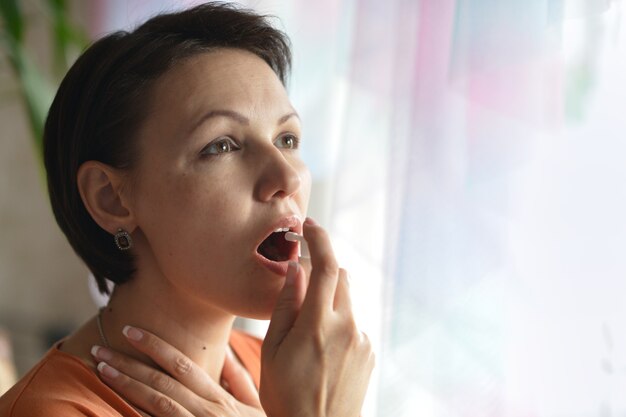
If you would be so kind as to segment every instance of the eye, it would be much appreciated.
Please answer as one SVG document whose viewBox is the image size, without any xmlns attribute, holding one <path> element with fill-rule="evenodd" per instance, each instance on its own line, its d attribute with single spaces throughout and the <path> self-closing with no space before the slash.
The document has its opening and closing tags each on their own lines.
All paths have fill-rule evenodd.
<svg viewBox="0 0 626 417">
<path fill-rule="evenodd" d="M 234 140 L 229 137 L 222 137 L 215 140 L 204 147 L 200 153 L 202 155 L 217 155 L 234 151 L 241 149 Z"/>
<path fill-rule="evenodd" d="M 299 138 L 294 135 L 290 134 L 286 134 L 276 139 L 275 144 L 278 148 L 289 149 L 298 149 L 299 145 Z"/>
</svg>

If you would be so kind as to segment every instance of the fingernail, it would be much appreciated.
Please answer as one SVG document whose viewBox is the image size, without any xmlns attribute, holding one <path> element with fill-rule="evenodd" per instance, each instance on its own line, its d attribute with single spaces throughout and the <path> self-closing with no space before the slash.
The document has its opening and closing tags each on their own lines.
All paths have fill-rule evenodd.
<svg viewBox="0 0 626 417">
<path fill-rule="evenodd" d="M 312 218 L 308 217 L 305 220 L 304 224 L 311 226 L 317 226 L 318 224 Z"/>
<path fill-rule="evenodd" d="M 135 341 L 139 341 L 141 340 L 143 336 L 143 332 L 136 328 L 126 325 L 123 329 L 123 334 L 128 338 Z"/>
<path fill-rule="evenodd" d="M 111 360 L 113 356 L 111 351 L 105 348 L 100 346 L 94 345 L 91 349 L 91 354 L 96 358 L 102 360 L 107 361 Z"/>
<path fill-rule="evenodd" d="M 300 267 L 298 263 L 294 261 L 289 261 L 288 263 L 288 267 L 287 271 L 285 284 L 288 285 L 293 285 L 296 276 Z"/>
<path fill-rule="evenodd" d="M 100 362 L 97 367 L 98 371 L 104 375 L 105 376 L 111 378 L 117 378 L 119 375 L 119 371 L 118 371 L 114 368 L 104 362 Z"/>
</svg>

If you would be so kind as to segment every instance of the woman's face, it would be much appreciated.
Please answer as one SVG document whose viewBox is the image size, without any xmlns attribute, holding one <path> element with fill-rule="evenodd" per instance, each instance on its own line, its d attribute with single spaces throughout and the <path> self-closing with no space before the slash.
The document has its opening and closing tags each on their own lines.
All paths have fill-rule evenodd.
<svg viewBox="0 0 626 417">
<path fill-rule="evenodd" d="M 262 59 L 248 52 L 232 49 L 222 49 L 197 55 L 177 65 L 157 81 L 151 98 L 147 119 L 139 133 L 139 160 L 133 172 L 130 199 L 137 227 L 133 233 L 138 259 L 138 276 L 149 275 L 151 279 L 163 279 L 179 293 L 233 314 L 267 319 L 283 284 L 286 262 L 269 262 L 271 258 L 279 260 L 294 256 L 293 247 L 282 245 L 283 239 L 277 239 L 258 251 L 259 245 L 275 228 L 288 227 L 300 233 L 310 193 L 310 175 L 299 154 L 298 143 L 301 136 L 300 121 L 291 104 L 283 86 L 273 71 Z"/>
</svg>

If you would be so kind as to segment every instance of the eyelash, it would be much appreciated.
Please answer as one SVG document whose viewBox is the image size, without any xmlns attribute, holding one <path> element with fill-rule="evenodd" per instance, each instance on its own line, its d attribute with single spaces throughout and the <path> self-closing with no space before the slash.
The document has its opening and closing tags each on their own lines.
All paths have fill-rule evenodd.
<svg viewBox="0 0 626 417">
<path fill-rule="evenodd" d="M 200 151 L 200 155 L 205 157 L 212 156 L 218 156 L 242 149 L 236 142 L 236 141 L 229 137 L 220 137 L 207 145 Z M 285 134 L 279 137 L 273 142 L 275 143 L 281 140 L 290 139 L 293 141 L 291 147 L 286 147 L 276 146 L 280 149 L 293 150 L 299 150 L 300 140 L 296 135 L 290 134 Z M 226 144 L 227 149 L 222 146 Z"/>
<path fill-rule="evenodd" d="M 200 155 L 203 156 L 217 156 L 237 150 L 241 149 L 239 145 L 230 137 L 220 137 L 207 145 L 201 150 Z M 217 147 L 221 144 L 225 144 L 229 146 L 227 150 L 221 150 Z M 215 149 L 215 151 L 211 152 L 212 149 Z"/>
<path fill-rule="evenodd" d="M 295 150 L 299 149 L 300 141 L 300 139 L 296 136 L 292 134 L 285 134 L 283 135 L 278 137 L 274 143 L 277 141 L 289 138 L 293 140 L 293 143 L 291 147 L 284 148 L 284 149 L 291 150 Z"/>
</svg>

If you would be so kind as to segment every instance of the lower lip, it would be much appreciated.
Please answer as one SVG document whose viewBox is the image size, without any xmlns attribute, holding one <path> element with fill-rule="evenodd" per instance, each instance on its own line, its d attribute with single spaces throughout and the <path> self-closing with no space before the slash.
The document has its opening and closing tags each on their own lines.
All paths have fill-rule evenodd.
<svg viewBox="0 0 626 417">
<path fill-rule="evenodd" d="M 256 256 L 258 261 L 266 268 L 272 272 L 281 276 L 286 276 L 287 271 L 288 267 L 288 261 L 283 261 L 279 262 L 268 259 L 261 255 L 257 251 Z"/>
<path fill-rule="evenodd" d="M 293 261 L 297 262 L 298 258 L 297 250 L 291 255 L 289 260 L 277 262 L 264 257 L 259 253 L 255 251 L 255 255 L 260 264 L 272 272 L 283 277 L 286 276 L 288 267 L 289 261 Z"/>
</svg>

